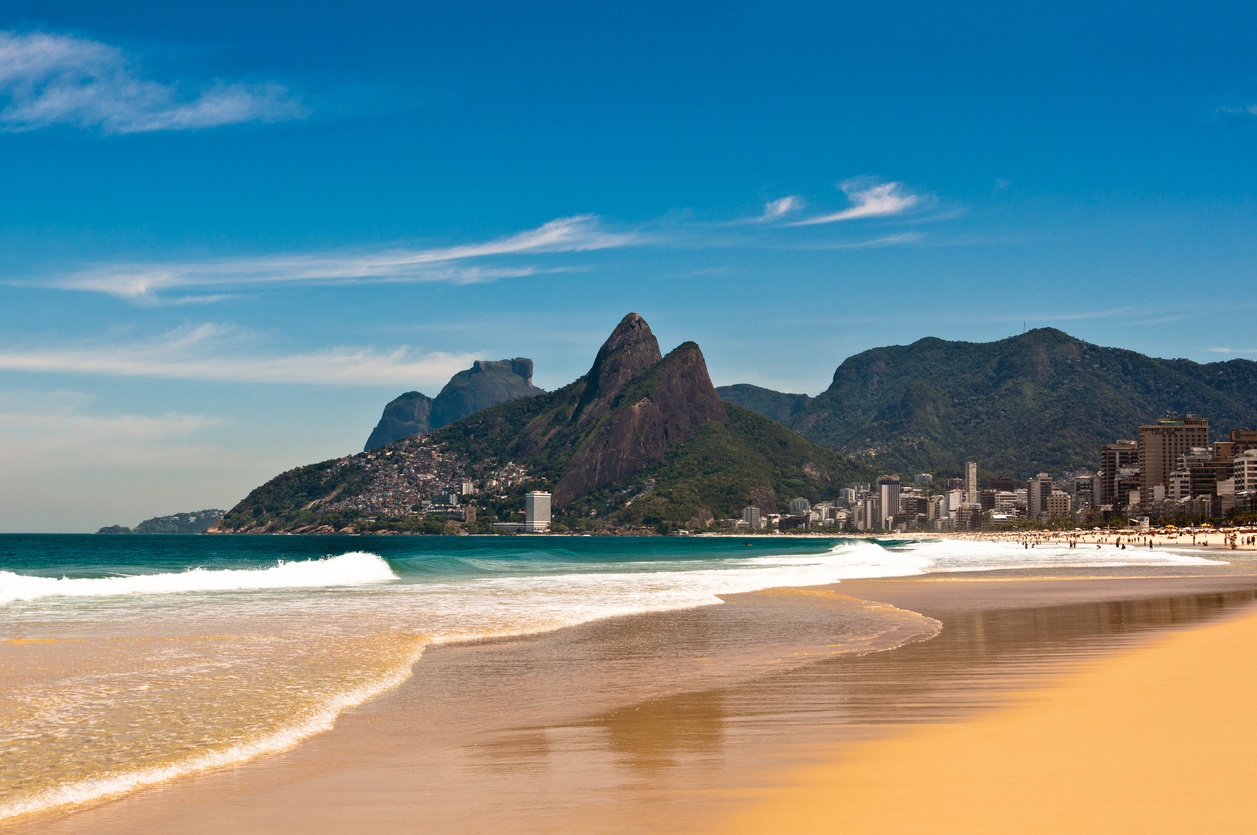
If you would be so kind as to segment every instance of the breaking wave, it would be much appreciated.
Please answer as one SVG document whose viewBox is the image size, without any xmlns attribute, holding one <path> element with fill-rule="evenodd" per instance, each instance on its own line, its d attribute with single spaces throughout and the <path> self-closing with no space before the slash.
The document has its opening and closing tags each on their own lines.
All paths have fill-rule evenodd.
<svg viewBox="0 0 1257 835">
<path fill-rule="evenodd" d="M 387 582 L 399 579 L 385 560 L 378 555 L 366 552 L 353 552 L 321 559 L 289 562 L 281 561 L 268 568 L 214 570 L 195 568 L 180 572 L 130 575 L 99 578 L 57 578 L 33 576 L 0 571 L 0 603 L 57 596 L 86 597 L 193 592 L 348 586 Z"/>
</svg>

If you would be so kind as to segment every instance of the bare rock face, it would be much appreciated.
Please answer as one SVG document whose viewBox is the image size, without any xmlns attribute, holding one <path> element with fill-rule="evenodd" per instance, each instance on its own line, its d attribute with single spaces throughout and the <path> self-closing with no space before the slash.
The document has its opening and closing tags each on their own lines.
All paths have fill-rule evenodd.
<svg viewBox="0 0 1257 835">
<path fill-rule="evenodd" d="M 407 437 L 427 434 L 497 404 L 541 392 L 532 383 L 533 361 L 523 357 L 496 361 L 477 360 L 470 369 L 456 373 L 434 400 L 419 392 L 407 392 L 387 404 L 380 420 L 364 446 L 369 451 Z"/>
<path fill-rule="evenodd" d="M 431 429 L 430 416 L 433 400 L 416 390 L 401 395 L 386 405 L 381 418 L 369 437 L 364 448 L 367 451 L 386 445 L 402 438 L 429 433 Z"/>
<path fill-rule="evenodd" d="M 586 376 L 585 390 L 570 420 L 571 425 L 581 427 L 599 419 L 610 410 L 614 400 L 626 383 L 656 365 L 662 358 L 658 342 L 645 320 L 637 313 L 628 313 L 599 350 L 590 372 Z"/>
<path fill-rule="evenodd" d="M 455 374 L 433 401 L 430 424 L 433 430 L 446 426 L 486 408 L 520 397 L 536 394 L 540 391 L 532 384 L 533 364 L 531 359 L 521 357 L 496 361 L 477 360 L 470 369 Z"/>
<path fill-rule="evenodd" d="M 558 505 L 627 478 L 661 461 L 670 449 L 690 439 L 698 428 L 708 423 L 726 421 L 726 409 L 711 382 L 701 351 L 695 343 L 684 343 L 652 367 L 632 375 L 625 374 L 632 362 L 648 356 L 651 347 L 657 352 L 657 343 L 639 316 L 634 323 L 627 317 L 608 342 L 609 346 L 628 324 L 638 335 L 638 348 L 621 341 L 616 350 L 604 351 L 609 362 L 615 363 L 608 375 L 596 363 L 587 380 L 586 395 L 595 387 L 599 389 L 592 398 L 582 397 L 582 403 L 588 402 L 582 418 L 587 422 L 597 420 L 601 411 L 601 420 L 589 436 L 582 437 L 553 495 Z M 571 421 L 580 423 L 582 416 L 579 406 Z M 609 379 L 618 381 L 613 392 L 605 385 Z"/>
</svg>

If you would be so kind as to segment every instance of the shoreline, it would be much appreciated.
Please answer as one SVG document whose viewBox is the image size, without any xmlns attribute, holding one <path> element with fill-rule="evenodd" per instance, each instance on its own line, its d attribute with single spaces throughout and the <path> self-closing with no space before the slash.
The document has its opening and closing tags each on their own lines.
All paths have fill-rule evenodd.
<svg viewBox="0 0 1257 835">
<path fill-rule="evenodd" d="M 228 819 L 243 828 L 334 832 L 341 806 L 381 831 L 402 831 L 420 815 L 456 832 L 500 829 L 504 807 L 464 796 L 472 787 L 525 802 L 525 785 L 551 807 L 546 817 L 519 821 L 526 831 L 555 831 L 548 819 L 586 828 L 595 808 L 619 810 L 605 831 L 647 831 L 642 820 L 676 829 L 700 829 L 709 812 L 732 809 L 816 753 L 818 739 L 844 746 L 922 718 L 921 700 L 934 705 L 925 713 L 946 723 L 988 706 L 1060 666 L 1180 623 L 1147 600 L 1175 598 L 1187 621 L 1212 618 L 1217 595 L 1257 595 L 1257 576 L 1231 566 L 1129 572 L 1108 570 L 938 574 L 883 580 L 849 580 L 833 586 L 729 596 L 730 605 L 612 619 L 540 636 L 430 649 L 406 684 L 345 714 L 334 729 L 288 751 L 79 809 L 14 821 L 12 831 L 88 832 L 158 828 L 190 832 L 220 830 Z M 923 620 L 908 630 L 918 636 L 892 649 L 826 657 L 827 606 L 852 614 L 871 611 L 870 602 L 911 616 L 944 620 L 942 636 L 921 642 Z M 812 643 L 762 632 L 762 622 L 789 616 L 814 631 Z M 659 658 L 680 639 L 691 641 L 693 654 Z M 975 622 L 1020 637 L 982 638 Z M 487 682 L 510 691 L 510 699 L 481 692 Z M 446 807 L 460 797 L 479 818 Z M 1032 621 L 1055 617 L 1055 627 L 1036 633 Z M 641 805 L 648 799 L 664 811 L 652 820 Z M 999 654 L 1023 658 L 1013 668 L 995 658 Z M 980 680 L 957 689 L 948 676 Z M 831 691 L 836 681 L 849 690 L 837 701 Z M 953 658 L 952 641 L 965 651 Z"/>
</svg>

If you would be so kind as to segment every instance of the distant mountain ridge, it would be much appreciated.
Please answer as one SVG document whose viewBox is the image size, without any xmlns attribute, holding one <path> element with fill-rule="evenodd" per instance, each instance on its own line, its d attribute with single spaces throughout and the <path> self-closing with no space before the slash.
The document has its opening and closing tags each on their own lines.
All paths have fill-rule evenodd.
<svg viewBox="0 0 1257 835">
<path fill-rule="evenodd" d="M 476 360 L 471 368 L 455 374 L 434 399 L 416 391 L 406 392 L 386 405 L 381 418 L 367 440 L 364 450 L 372 450 L 406 437 L 425 434 L 455 422 L 485 408 L 520 397 L 530 396 L 541 392 L 532 384 L 533 364 L 531 359 L 519 357 L 497 361 Z"/>
<path fill-rule="evenodd" d="M 1057 472 L 1096 467 L 1100 444 L 1136 436 L 1138 426 L 1170 413 L 1196 413 L 1209 418 L 1216 437 L 1230 428 L 1257 428 L 1257 362 L 1239 359 L 1209 364 L 1153 358 L 1128 350 L 1096 346 L 1049 327 L 990 343 L 957 342 L 928 337 L 906 346 L 877 347 L 845 359 L 835 372 L 831 386 L 817 397 L 781 393 L 745 384 L 718 388 L 722 399 L 771 418 L 827 448 L 874 463 L 878 468 L 910 472 L 959 467 L 966 460 L 976 460 L 985 468 L 1023 478 L 1040 471 Z"/>
<path fill-rule="evenodd" d="M 102 528 L 97 531 L 98 534 L 196 534 L 203 533 L 221 520 L 226 512 L 220 509 L 208 509 L 187 513 L 180 513 L 144 520 L 133 529 L 125 526 L 115 525 Z"/>
<path fill-rule="evenodd" d="M 797 495 L 816 501 L 830 497 L 845 481 L 869 477 L 871 470 L 815 445 L 766 418 L 721 401 L 710 380 L 701 350 L 692 342 L 683 343 L 664 356 L 646 321 L 631 313 L 611 332 L 586 376 L 555 391 L 493 405 L 424 437 L 405 438 L 382 448 L 289 471 L 260 486 L 228 513 L 218 530 L 226 532 L 429 530 L 412 517 L 432 498 L 465 480 L 498 486 L 478 497 L 482 506 L 506 512 L 521 502 L 524 488 L 552 491 L 557 523 L 578 529 L 604 524 L 669 528 L 710 524 L 713 519 L 740 516 L 743 506 L 752 503 L 771 513 Z"/>
</svg>

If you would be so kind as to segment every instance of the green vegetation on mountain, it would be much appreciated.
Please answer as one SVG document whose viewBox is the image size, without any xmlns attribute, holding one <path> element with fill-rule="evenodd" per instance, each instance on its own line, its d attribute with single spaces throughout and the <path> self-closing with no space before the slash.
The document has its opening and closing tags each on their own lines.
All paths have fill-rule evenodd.
<svg viewBox="0 0 1257 835">
<path fill-rule="evenodd" d="M 372 483 L 371 474 L 365 468 L 338 466 L 339 460 L 330 460 L 286 471 L 255 489 L 225 515 L 217 527 L 221 530 L 257 529 L 278 523 L 285 529 L 325 525 L 338 530 L 355 520 L 354 514 L 330 514 L 323 508 L 339 496 L 365 489 Z"/>
<path fill-rule="evenodd" d="M 1099 446 L 1121 438 L 1135 438 L 1139 427 L 1169 413 L 1193 413 L 1208 417 L 1215 436 L 1223 436 L 1229 428 L 1257 428 L 1257 363 L 1243 360 L 1206 364 L 1153 358 L 1131 351 L 1093 345 L 1047 327 L 992 343 L 965 343 L 926 338 L 909 345 L 873 349 L 848 358 L 837 369 L 831 386 L 796 412 L 781 419 L 781 395 L 751 386 L 726 387 L 720 391 L 726 400 L 770 416 L 824 447 L 874 463 L 881 469 L 907 472 L 945 470 L 975 459 L 987 470 L 1024 478 L 1040 471 L 1060 472 L 1097 465 Z"/>
<path fill-rule="evenodd" d="M 805 409 L 812 399 L 808 394 L 784 393 L 749 384 L 736 384 L 717 387 L 717 392 L 725 402 L 733 403 L 772 420 L 785 424 Z"/>
</svg>

